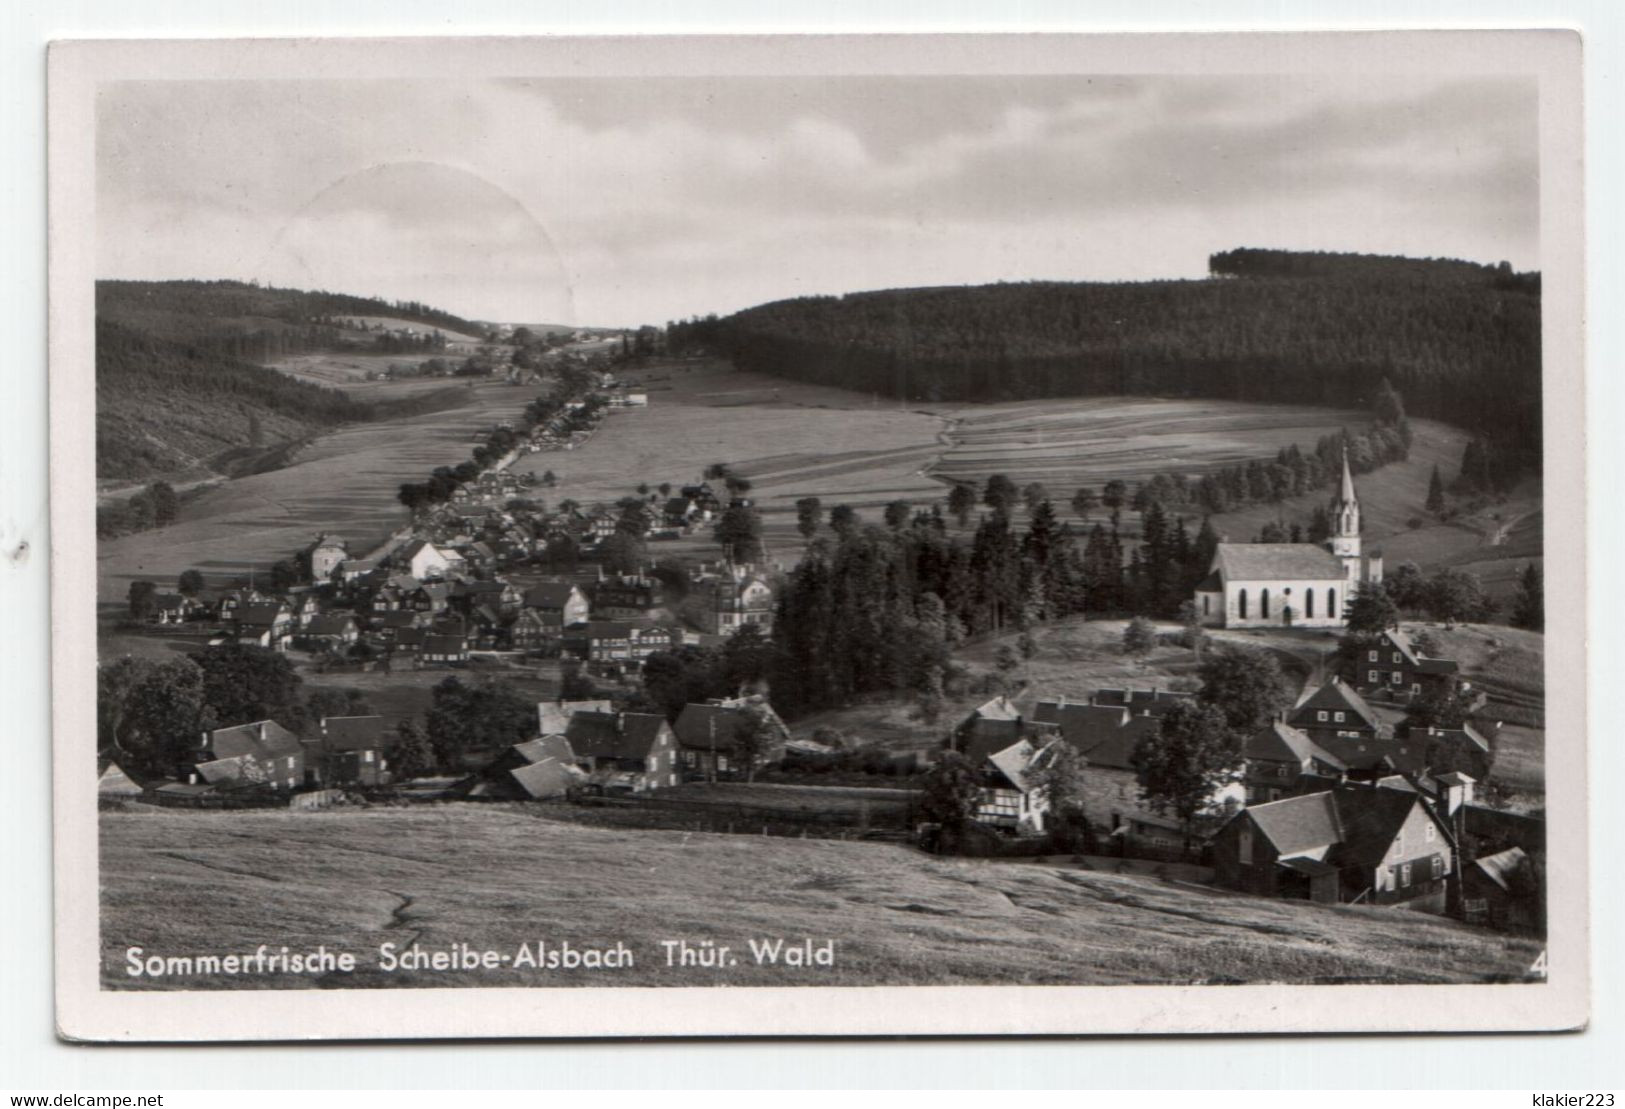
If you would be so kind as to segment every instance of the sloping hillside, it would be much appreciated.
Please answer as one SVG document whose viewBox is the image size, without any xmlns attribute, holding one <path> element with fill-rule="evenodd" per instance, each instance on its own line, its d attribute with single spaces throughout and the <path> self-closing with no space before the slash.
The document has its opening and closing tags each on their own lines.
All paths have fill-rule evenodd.
<svg viewBox="0 0 1625 1109">
<path fill-rule="evenodd" d="M 388 353 L 441 350 L 464 330 L 479 330 L 476 324 L 419 304 L 395 304 L 338 294 L 262 288 L 237 282 L 151 282 L 101 281 L 97 288 L 97 477 L 128 482 L 163 476 L 196 478 L 275 465 L 286 451 L 315 433 L 341 423 L 408 411 L 428 411 L 451 402 L 450 394 L 410 398 L 388 406 L 361 403 L 346 394 L 264 368 L 261 361 L 314 350 L 388 347 Z M 359 318 L 384 319 L 413 331 L 357 332 L 348 326 Z"/>
<path fill-rule="evenodd" d="M 1260 900 L 1188 884 L 1064 865 L 948 859 L 881 844 L 599 828 L 546 819 L 544 805 L 447 805 L 318 813 L 182 813 L 146 809 L 104 814 L 101 821 L 103 981 L 108 988 L 283 988 L 307 986 L 660 985 L 1098 984 L 1225 982 L 1468 982 L 1520 979 L 1540 945 L 1405 911 Z M 125 974 L 125 951 L 132 944 L 158 955 L 251 952 L 261 943 L 304 950 L 321 943 L 357 955 L 358 970 L 320 982 L 290 976 L 134 979 Z M 506 953 L 536 942 L 581 947 L 626 944 L 636 963 L 624 970 L 381 971 L 376 962 L 381 944 L 435 949 L 459 942 Z M 805 968 L 757 964 L 748 943 L 784 939 L 788 945 L 834 940 L 834 966 Z M 662 940 L 727 945 L 737 962 L 714 969 L 667 967 Z"/>
<path fill-rule="evenodd" d="M 674 341 L 719 345 L 745 369 L 913 400 L 984 400 L 1125 394 L 1208 397 L 1365 408 L 1385 376 L 1403 394 L 1411 413 L 1493 432 L 1515 450 L 1532 451 L 1540 441 L 1540 304 L 1538 276 L 1464 262 L 1265 251 L 1234 251 L 1211 258 L 1212 279 L 1134 283 L 1029 282 L 985 286 L 887 290 L 781 301 L 745 310 L 721 321 L 695 321 L 673 329 Z"/>
</svg>

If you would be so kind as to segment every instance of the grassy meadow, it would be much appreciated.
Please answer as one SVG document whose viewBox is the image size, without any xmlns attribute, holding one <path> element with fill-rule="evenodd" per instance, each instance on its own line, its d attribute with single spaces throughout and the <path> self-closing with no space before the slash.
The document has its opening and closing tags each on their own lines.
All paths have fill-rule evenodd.
<svg viewBox="0 0 1625 1109">
<path fill-rule="evenodd" d="M 145 577 L 168 589 L 182 570 L 195 566 L 213 581 L 227 581 L 286 557 L 324 531 L 341 536 L 363 552 L 407 522 L 407 511 L 395 500 L 400 482 L 423 479 L 436 465 L 453 465 L 469 457 L 475 431 L 513 416 L 536 395 L 536 389 L 486 382 L 467 386 L 467 401 L 459 406 L 427 414 L 345 426 L 312 440 L 282 468 L 213 485 L 186 501 L 176 525 L 98 543 L 98 596 L 103 605 L 121 603 L 132 580 Z"/>
<path fill-rule="evenodd" d="M 602 828 L 547 820 L 525 805 L 464 805 L 319 812 L 186 813 L 136 808 L 101 815 L 103 984 L 110 988 L 241 988 L 637 985 L 1130 984 L 1221 982 L 1478 982 L 1521 978 L 1539 944 L 1401 910 L 1263 900 L 1157 877 L 1092 870 L 1083 865 L 937 858 L 887 844 Z M 625 970 L 381 971 L 373 956 L 382 943 L 434 947 L 460 942 L 505 951 L 536 941 L 581 947 L 625 942 L 636 962 Z M 315 978 L 296 976 L 132 979 L 124 973 L 127 946 L 162 955 L 242 953 L 264 943 L 303 951 L 320 944 L 357 954 L 358 971 Z M 747 940 L 835 941 L 835 966 L 808 969 L 756 964 Z M 738 964 L 708 969 L 667 967 L 660 940 L 727 944 Z"/>
</svg>

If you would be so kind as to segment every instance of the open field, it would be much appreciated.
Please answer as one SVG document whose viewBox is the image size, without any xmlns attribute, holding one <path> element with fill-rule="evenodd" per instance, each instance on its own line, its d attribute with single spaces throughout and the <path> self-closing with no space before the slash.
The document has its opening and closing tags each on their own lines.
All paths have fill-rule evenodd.
<svg viewBox="0 0 1625 1109">
<path fill-rule="evenodd" d="M 176 525 L 98 543 L 98 598 L 104 605 L 121 602 L 132 579 L 148 578 L 168 589 L 180 571 L 196 566 L 213 582 L 229 580 L 288 556 L 323 531 L 343 536 L 357 551 L 367 551 L 408 520 L 395 497 L 401 481 L 421 480 L 437 465 L 453 465 L 468 458 L 475 430 L 514 416 L 537 392 L 496 383 L 468 385 L 466 404 L 427 414 L 346 426 L 311 440 L 284 468 L 220 483 L 187 500 Z"/>
<path fill-rule="evenodd" d="M 1368 421 L 1365 413 L 1307 406 L 1253 404 L 1220 400 L 1131 397 L 1052 398 L 1048 399 L 973 406 L 954 411 L 953 444 L 932 472 L 945 479 L 984 481 L 990 473 L 1003 473 L 1021 487 L 1032 481 L 1042 481 L 1059 503 L 1066 503 L 1079 485 L 1099 488 L 1113 479 L 1135 484 L 1159 473 L 1178 470 L 1192 475 L 1223 465 L 1271 457 L 1281 448 L 1295 443 L 1308 452 L 1321 436 Z"/>
<path fill-rule="evenodd" d="M 1063 865 L 937 858 L 893 845 L 601 828 L 542 819 L 524 805 L 438 805 L 301 814 L 279 812 L 197 813 L 136 809 L 101 814 L 103 983 L 110 988 L 234 988 L 633 985 L 1113 984 L 1223 982 L 1472 982 L 1521 978 L 1540 945 L 1401 910 L 1260 900 L 1184 883 Z M 577 947 L 627 945 L 635 965 L 617 970 L 382 971 L 375 958 L 381 944 L 438 948 L 458 942 L 506 953 L 536 942 Z M 273 975 L 134 979 L 125 974 L 127 946 L 166 956 L 251 952 L 262 943 L 303 951 L 322 944 L 357 955 L 357 971 L 318 978 Z M 748 940 L 835 941 L 834 967 L 758 966 Z M 661 940 L 726 944 L 738 963 L 713 969 L 667 967 Z"/>
<path fill-rule="evenodd" d="M 666 361 L 622 376 L 649 394 L 648 408 L 612 410 L 595 437 L 574 450 L 537 453 L 515 463 L 515 472 L 554 473 L 559 483 L 545 495 L 552 504 L 567 498 L 583 504 L 614 501 L 635 491 L 638 484 L 695 483 L 709 464 L 725 461 L 754 484 L 751 494 L 761 508 L 771 556 L 789 565 L 802 544 L 795 530 L 794 500 L 817 495 L 828 505 L 848 502 L 873 521 L 886 501 L 902 498 L 922 503 L 943 496 L 942 486 L 920 474 L 942 448 L 937 436 L 943 422 L 929 413 L 873 403 L 864 395 L 740 372 L 714 360 Z M 714 558 L 717 549 L 704 528 L 686 540 L 650 543 L 650 555 L 701 553 Z"/>
</svg>

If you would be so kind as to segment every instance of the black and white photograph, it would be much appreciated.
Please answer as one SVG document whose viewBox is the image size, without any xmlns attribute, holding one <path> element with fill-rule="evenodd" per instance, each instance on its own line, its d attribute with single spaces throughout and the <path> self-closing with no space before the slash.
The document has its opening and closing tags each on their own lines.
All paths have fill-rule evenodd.
<svg viewBox="0 0 1625 1109">
<path fill-rule="evenodd" d="M 417 1036 L 1567 1029 L 1586 1020 L 1584 481 L 1579 441 L 1560 430 L 1581 406 L 1578 40 L 1555 31 L 1383 35 L 810 40 L 65 43 L 52 52 L 52 342 L 59 989 L 67 1033 L 93 1039 Z"/>
</svg>

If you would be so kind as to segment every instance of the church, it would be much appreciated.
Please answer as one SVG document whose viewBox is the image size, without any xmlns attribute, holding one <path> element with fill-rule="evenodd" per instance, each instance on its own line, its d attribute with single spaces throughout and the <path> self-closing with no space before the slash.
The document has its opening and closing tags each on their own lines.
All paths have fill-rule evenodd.
<svg viewBox="0 0 1625 1109">
<path fill-rule="evenodd" d="M 1361 585 L 1382 581 L 1382 557 L 1361 553 L 1360 511 L 1345 451 L 1339 490 L 1331 505 L 1332 535 L 1324 544 L 1293 543 L 1218 544 L 1208 575 L 1198 586 L 1193 600 L 1202 626 L 1245 629 L 1278 626 L 1337 628 L 1344 626 L 1346 604 Z"/>
</svg>

